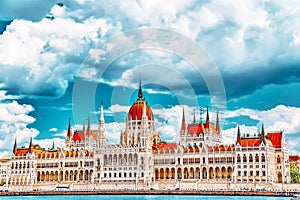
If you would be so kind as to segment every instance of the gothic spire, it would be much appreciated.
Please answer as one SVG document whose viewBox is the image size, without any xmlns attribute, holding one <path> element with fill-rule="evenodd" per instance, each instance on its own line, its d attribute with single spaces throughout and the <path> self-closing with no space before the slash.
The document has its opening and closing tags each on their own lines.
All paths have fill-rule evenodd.
<svg viewBox="0 0 300 200">
<path fill-rule="evenodd" d="M 103 102 L 101 99 L 100 113 L 100 121 L 104 122 L 104 117 L 103 106 Z"/>
<path fill-rule="evenodd" d="M 219 115 L 217 110 L 217 114 L 216 125 L 216 130 L 217 134 L 220 134 L 221 130 L 220 128 Z"/>
<path fill-rule="evenodd" d="M 209 113 L 208 106 L 207 107 L 207 112 L 206 119 L 205 128 L 209 129 L 210 127 Z"/>
<path fill-rule="evenodd" d="M 13 153 L 16 154 L 17 150 L 17 139 L 15 138 L 14 146 L 13 149 Z"/>
<path fill-rule="evenodd" d="M 33 146 L 32 143 L 32 137 L 30 138 L 29 149 L 29 153 L 32 153 Z"/>
<path fill-rule="evenodd" d="M 87 135 L 90 135 L 90 130 L 91 132 L 90 125 L 90 118 L 88 115 L 87 120 Z"/>
<path fill-rule="evenodd" d="M 193 118 L 193 123 L 196 123 L 196 120 L 195 111 L 194 109 Z"/>
<path fill-rule="evenodd" d="M 83 133 L 85 130 L 85 119 L 83 122 Z"/>
<path fill-rule="evenodd" d="M 72 133 L 71 126 L 70 119 L 69 117 L 68 127 L 67 138 L 71 138 L 72 137 Z"/>
<path fill-rule="evenodd" d="M 266 143 L 265 138 L 265 134 L 264 125 L 262 122 L 261 133 L 261 143 L 262 141 L 265 145 Z"/>
<path fill-rule="evenodd" d="M 237 144 L 241 144 L 241 137 L 240 128 L 238 125 L 237 138 Z"/>
<path fill-rule="evenodd" d="M 264 124 L 262 122 L 261 133 L 262 137 L 266 136 L 265 135 Z"/>
<path fill-rule="evenodd" d="M 142 88 L 141 84 L 142 86 L 141 82 L 141 78 L 140 76 L 139 87 L 138 98 L 141 99 L 143 98 Z"/>
<path fill-rule="evenodd" d="M 183 111 L 182 120 L 181 131 L 185 131 L 186 130 L 186 126 L 185 115 L 184 108 L 183 106 Z"/>
</svg>

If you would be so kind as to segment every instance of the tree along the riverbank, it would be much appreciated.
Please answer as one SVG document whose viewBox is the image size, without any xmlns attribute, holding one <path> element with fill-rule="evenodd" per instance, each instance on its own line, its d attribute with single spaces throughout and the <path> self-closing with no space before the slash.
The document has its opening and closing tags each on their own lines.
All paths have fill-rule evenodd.
<svg viewBox="0 0 300 200">
<path fill-rule="evenodd" d="M 291 164 L 290 168 L 291 182 L 294 183 L 299 183 L 300 181 L 300 172 L 298 168 L 295 164 Z"/>
</svg>

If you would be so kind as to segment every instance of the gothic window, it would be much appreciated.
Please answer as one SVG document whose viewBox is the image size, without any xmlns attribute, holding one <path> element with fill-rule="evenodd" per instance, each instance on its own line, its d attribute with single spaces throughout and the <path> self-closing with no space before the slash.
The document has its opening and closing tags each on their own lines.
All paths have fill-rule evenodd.
<svg viewBox="0 0 300 200">
<path fill-rule="evenodd" d="M 263 153 L 261 158 L 262 162 L 265 162 L 265 155 Z"/>
<path fill-rule="evenodd" d="M 237 162 L 240 163 L 241 162 L 241 158 L 239 153 L 237 157 Z"/>
<path fill-rule="evenodd" d="M 249 157 L 249 162 L 253 162 L 253 157 L 251 153 Z"/>
<path fill-rule="evenodd" d="M 280 164 L 281 163 L 281 159 L 279 155 L 277 157 L 277 164 Z"/>
<path fill-rule="evenodd" d="M 141 157 L 141 164 L 144 164 L 144 159 L 145 158 Z"/>
<path fill-rule="evenodd" d="M 255 162 L 259 162 L 259 157 L 257 153 L 255 156 Z"/>
</svg>

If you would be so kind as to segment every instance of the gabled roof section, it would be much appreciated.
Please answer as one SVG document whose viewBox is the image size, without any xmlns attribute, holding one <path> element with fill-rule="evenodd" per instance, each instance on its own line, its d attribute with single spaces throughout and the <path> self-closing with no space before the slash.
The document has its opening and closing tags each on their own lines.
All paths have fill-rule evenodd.
<svg viewBox="0 0 300 200">
<path fill-rule="evenodd" d="M 281 148 L 282 139 L 283 133 L 281 132 L 270 132 L 272 133 L 268 133 L 267 136 L 267 137 L 271 139 L 272 145 L 273 143 L 274 148 Z"/>
<path fill-rule="evenodd" d="M 78 132 L 80 131 L 76 131 L 74 134 L 73 139 L 74 142 L 79 141 L 79 142 L 84 139 L 84 132 L 82 131 Z"/>
</svg>

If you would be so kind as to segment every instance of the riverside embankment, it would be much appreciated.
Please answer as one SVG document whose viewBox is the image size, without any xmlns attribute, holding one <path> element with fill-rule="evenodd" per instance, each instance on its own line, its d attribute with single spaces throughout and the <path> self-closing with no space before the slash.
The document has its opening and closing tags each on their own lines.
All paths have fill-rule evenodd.
<svg viewBox="0 0 300 200">
<path fill-rule="evenodd" d="M 64 191 L 4 191 L 0 192 L 0 196 L 21 196 L 54 195 L 211 195 L 234 196 L 282 196 L 286 197 L 291 196 L 296 192 L 286 191 L 233 191 L 229 190 L 229 191 L 205 190 L 121 190 L 123 191 L 117 190 L 68 190 Z"/>
</svg>

